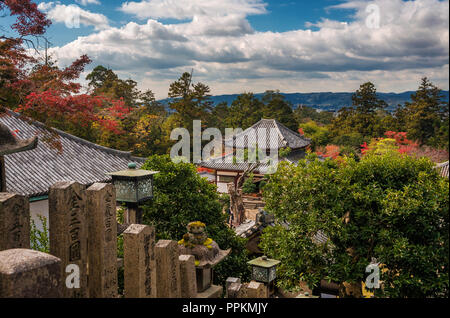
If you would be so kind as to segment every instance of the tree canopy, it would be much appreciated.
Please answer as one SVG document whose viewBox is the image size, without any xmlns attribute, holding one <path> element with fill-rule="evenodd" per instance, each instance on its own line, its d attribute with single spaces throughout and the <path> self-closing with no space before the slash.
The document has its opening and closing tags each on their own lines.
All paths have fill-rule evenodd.
<svg viewBox="0 0 450 318">
<path fill-rule="evenodd" d="M 266 229 L 261 245 L 266 254 L 282 261 L 279 270 L 279 284 L 290 289 L 297 287 L 300 281 L 305 281 L 311 286 L 317 286 L 321 279 L 359 284 L 366 279 L 366 267 L 375 259 L 381 264 L 383 288 L 374 290 L 377 295 L 393 297 L 429 297 L 448 296 L 449 278 L 448 272 L 449 258 L 449 186 L 448 179 L 440 177 L 429 159 L 409 157 L 389 150 L 383 154 L 369 154 L 358 161 L 350 158 L 320 161 L 310 157 L 296 165 L 282 164 L 264 188 L 264 197 L 267 204 L 266 209 L 274 214 L 280 223 L 275 227 Z M 317 235 L 320 231 L 328 240 L 318 240 Z"/>
<path fill-rule="evenodd" d="M 217 242 L 221 249 L 232 248 L 232 252 L 215 270 L 215 281 L 223 284 L 227 277 L 241 277 L 247 280 L 249 273 L 247 262 L 247 253 L 245 247 L 245 240 L 238 237 L 226 224 L 227 215 L 223 213 L 216 186 L 209 183 L 207 179 L 201 177 L 193 164 L 185 163 L 173 163 L 168 155 L 160 156 L 155 155 L 148 159 L 143 168 L 161 172 L 154 176 L 154 199 L 144 206 L 144 223 L 155 226 L 157 239 L 180 240 L 186 232 L 186 226 L 192 221 L 200 221 L 206 224 L 206 230 L 210 237 Z"/>
</svg>

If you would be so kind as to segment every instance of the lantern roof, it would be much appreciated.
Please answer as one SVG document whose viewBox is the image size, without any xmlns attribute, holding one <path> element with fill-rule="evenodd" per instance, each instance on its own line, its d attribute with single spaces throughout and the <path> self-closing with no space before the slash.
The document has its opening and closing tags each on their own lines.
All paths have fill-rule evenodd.
<svg viewBox="0 0 450 318">
<path fill-rule="evenodd" d="M 279 264 L 280 262 L 279 260 L 271 259 L 268 258 L 264 256 L 262 256 L 248 262 L 247 264 L 254 266 L 256 266 L 266 268 L 270 268 L 275 266 Z"/>
<path fill-rule="evenodd" d="M 130 164 L 129 163 L 129 168 L 125 170 L 115 172 L 107 173 L 107 175 L 120 177 L 133 178 L 138 178 L 153 175 L 159 173 L 159 171 L 153 171 L 141 169 L 136 169 L 136 165 Z"/>
</svg>

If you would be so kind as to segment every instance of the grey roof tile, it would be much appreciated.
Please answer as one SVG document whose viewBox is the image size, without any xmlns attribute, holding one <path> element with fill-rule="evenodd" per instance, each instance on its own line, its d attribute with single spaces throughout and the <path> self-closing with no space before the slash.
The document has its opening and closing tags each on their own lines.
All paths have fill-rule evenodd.
<svg viewBox="0 0 450 318">
<path fill-rule="evenodd" d="M 145 162 L 144 158 L 133 157 L 130 152 L 124 152 L 104 147 L 87 141 L 58 130 L 54 129 L 56 141 L 62 146 L 61 152 L 48 142 L 49 131 L 40 123 L 26 119 L 10 111 L 0 117 L 0 122 L 13 131 L 17 130 L 16 136 L 20 139 L 24 139 L 38 136 L 40 140 L 36 149 L 5 156 L 7 191 L 33 197 L 47 195 L 50 186 L 59 181 L 75 181 L 87 185 L 97 182 L 107 182 L 111 178 L 105 173 L 126 169 L 129 162 L 135 162 L 140 167 Z"/>
<path fill-rule="evenodd" d="M 289 147 L 292 149 L 297 149 L 306 147 L 311 144 L 311 140 L 291 130 L 274 119 L 262 119 L 251 127 L 242 132 L 235 135 L 235 136 L 224 141 L 226 147 L 241 148 L 250 148 L 255 147 L 255 145 L 262 149 L 268 149 Z M 271 131 L 275 132 L 272 134 L 268 133 Z M 258 141 L 258 134 L 260 134 L 260 137 Z M 264 132 L 266 137 L 264 139 Z"/>
</svg>

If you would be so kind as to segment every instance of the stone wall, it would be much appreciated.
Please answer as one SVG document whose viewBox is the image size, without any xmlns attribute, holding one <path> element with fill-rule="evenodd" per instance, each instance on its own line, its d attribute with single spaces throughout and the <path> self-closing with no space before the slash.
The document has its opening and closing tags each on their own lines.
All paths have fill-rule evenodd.
<svg viewBox="0 0 450 318">
<path fill-rule="evenodd" d="M 82 298 L 111 298 L 122 297 L 145 298 L 167 297 L 178 298 L 211 298 L 222 297 L 223 287 L 213 285 L 207 290 L 198 293 L 195 260 L 193 255 L 180 255 L 177 241 L 155 241 L 155 228 L 146 225 L 130 224 L 124 232 L 124 260 L 117 261 L 117 226 L 115 190 L 111 184 L 97 183 L 88 188 L 76 182 L 60 182 L 51 187 L 49 192 L 50 254 L 30 250 L 30 210 L 28 199 L 14 194 L 0 193 L 0 297 L 20 297 L 43 298 L 47 297 Z M 118 269 L 122 265 L 124 269 L 124 295 L 118 295 Z M 259 285 L 251 284 L 246 295 L 257 297 L 262 295 Z"/>
</svg>

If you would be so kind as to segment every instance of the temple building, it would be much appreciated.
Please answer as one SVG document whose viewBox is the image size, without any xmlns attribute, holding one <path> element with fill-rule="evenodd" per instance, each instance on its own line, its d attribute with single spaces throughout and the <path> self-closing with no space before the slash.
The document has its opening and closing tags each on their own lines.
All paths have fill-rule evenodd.
<svg viewBox="0 0 450 318">
<path fill-rule="evenodd" d="M 216 158 L 213 157 L 199 164 L 200 167 L 212 170 L 213 179 L 218 188 L 218 192 L 227 192 L 226 184 L 233 182 L 236 184 L 238 179 L 251 164 L 246 162 L 237 162 L 236 155 L 238 149 L 254 149 L 258 148 L 262 153 L 266 155 L 264 159 L 258 160 L 257 168 L 252 171 L 256 178 L 261 177 L 270 172 L 270 166 L 274 160 L 284 160 L 294 164 L 305 157 L 306 152 L 305 149 L 311 144 L 311 140 L 291 130 L 276 120 L 272 119 L 263 119 L 247 129 L 223 141 L 225 149 L 233 149 L 233 151 Z M 278 157 L 281 149 L 286 149 L 291 148 L 289 154 L 279 158 Z M 274 159 L 274 154 L 277 158 Z"/>
</svg>

